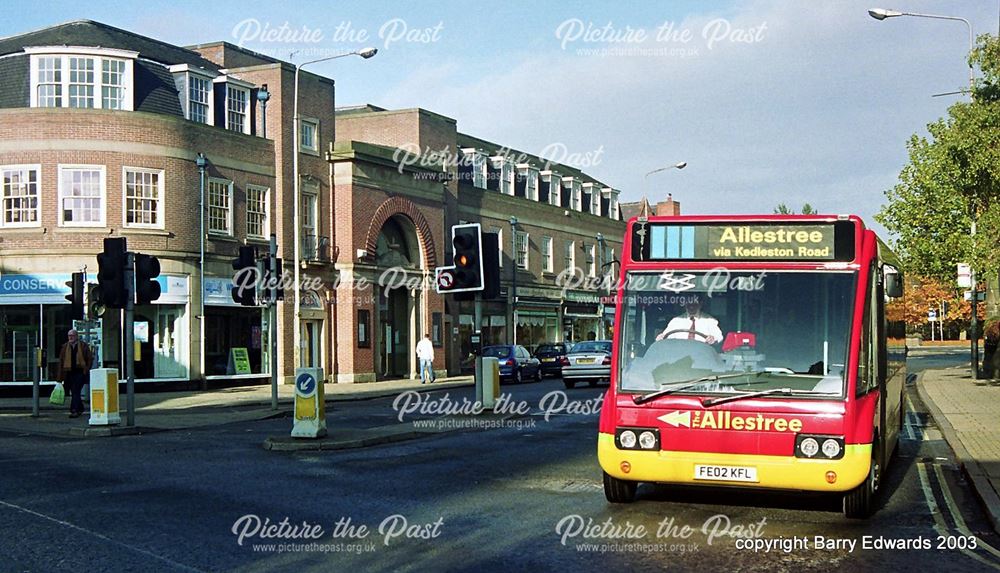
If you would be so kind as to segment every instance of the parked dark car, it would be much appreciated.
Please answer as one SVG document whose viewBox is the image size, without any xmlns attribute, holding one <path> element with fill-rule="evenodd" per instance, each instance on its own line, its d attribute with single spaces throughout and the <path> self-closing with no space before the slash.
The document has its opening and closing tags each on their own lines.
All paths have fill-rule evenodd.
<svg viewBox="0 0 1000 573">
<path fill-rule="evenodd" d="M 531 355 L 526 348 L 520 345 L 496 345 L 483 348 L 482 357 L 499 358 L 499 373 L 501 381 L 507 380 L 519 383 L 526 380 L 540 381 L 542 374 L 539 360 Z"/>
<path fill-rule="evenodd" d="M 562 363 L 562 359 L 567 353 L 571 345 L 568 343 L 543 343 L 538 346 L 535 352 L 535 356 L 540 360 L 542 376 L 557 376 L 561 375 Z"/>
<path fill-rule="evenodd" d="M 587 341 L 575 344 L 567 355 L 562 360 L 562 376 L 566 389 L 573 388 L 577 382 L 588 382 L 592 387 L 600 381 L 610 381 L 612 341 Z"/>
</svg>

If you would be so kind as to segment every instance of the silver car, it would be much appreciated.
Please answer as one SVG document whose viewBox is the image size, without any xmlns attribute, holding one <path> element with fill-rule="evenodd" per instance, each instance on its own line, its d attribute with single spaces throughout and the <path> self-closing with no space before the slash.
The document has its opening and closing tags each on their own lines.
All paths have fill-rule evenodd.
<svg viewBox="0 0 1000 573">
<path fill-rule="evenodd" d="M 577 382 L 587 382 L 593 387 L 600 381 L 610 381 L 612 341 L 587 341 L 575 344 L 563 359 L 562 376 L 566 389 L 573 388 Z"/>
</svg>

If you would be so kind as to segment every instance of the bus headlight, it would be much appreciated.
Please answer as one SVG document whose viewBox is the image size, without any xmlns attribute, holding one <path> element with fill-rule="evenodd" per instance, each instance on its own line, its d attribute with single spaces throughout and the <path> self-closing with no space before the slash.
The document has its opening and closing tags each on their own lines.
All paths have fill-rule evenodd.
<svg viewBox="0 0 1000 573">
<path fill-rule="evenodd" d="M 642 432 L 639 436 L 639 444 L 642 449 L 653 449 L 656 444 L 656 437 L 652 431 L 647 430 Z"/>
<path fill-rule="evenodd" d="M 842 436 L 798 434 L 796 438 L 794 455 L 800 458 L 839 459 L 844 456 L 844 439 Z"/>
<path fill-rule="evenodd" d="M 806 457 L 811 458 L 817 454 L 820 448 L 816 439 L 809 437 L 801 441 L 798 448 L 801 453 Z"/>
<path fill-rule="evenodd" d="M 821 447 L 823 455 L 832 459 L 837 457 L 841 453 L 842 447 L 835 439 L 829 438 L 823 442 Z"/>
<path fill-rule="evenodd" d="M 637 440 L 636 434 L 631 430 L 625 430 L 619 434 L 619 443 L 622 448 L 627 449 L 632 449 L 635 447 Z"/>
<path fill-rule="evenodd" d="M 658 430 L 654 428 L 633 427 L 631 428 L 617 428 L 615 438 L 616 445 L 619 449 L 630 450 L 660 450 L 660 438 Z"/>
</svg>

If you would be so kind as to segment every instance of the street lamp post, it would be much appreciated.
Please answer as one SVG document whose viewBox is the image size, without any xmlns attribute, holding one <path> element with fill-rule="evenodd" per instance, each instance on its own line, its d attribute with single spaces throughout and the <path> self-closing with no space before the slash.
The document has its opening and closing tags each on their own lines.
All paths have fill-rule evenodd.
<svg viewBox="0 0 1000 573">
<path fill-rule="evenodd" d="M 517 336 L 516 332 L 517 324 L 517 279 L 518 263 L 517 240 L 517 234 L 518 220 L 515 216 L 511 216 L 509 220 L 512 231 L 512 296 L 511 300 L 512 316 L 512 323 L 511 327 L 512 339 L 512 344 L 517 345 Z"/>
<path fill-rule="evenodd" d="M 973 263 L 970 259 L 970 270 L 971 314 L 970 329 L 971 363 L 973 379 L 978 379 L 979 373 L 978 328 L 977 305 L 978 301 L 976 277 Z M 969 53 L 971 54 L 975 47 L 975 40 L 972 26 L 969 20 L 960 17 L 906 12 L 880 8 L 874 8 L 867 11 L 872 18 L 880 21 L 890 18 L 904 16 L 963 22 L 967 26 L 969 38 Z M 973 259 L 974 253 L 976 232 L 977 214 L 974 203 L 970 202 L 970 215 L 971 219 L 970 236 L 973 248 Z M 974 94 L 975 78 L 973 64 L 969 61 L 969 90 L 970 102 L 974 101 Z"/>
<path fill-rule="evenodd" d="M 293 108 L 293 139 L 292 143 L 293 177 L 293 236 L 294 288 L 293 363 L 293 368 L 298 367 L 301 353 L 300 344 L 300 289 L 300 268 L 301 264 L 300 227 L 300 186 L 299 182 L 300 124 L 300 118 L 298 109 L 299 97 L 299 81 L 301 69 L 307 65 L 349 56 L 355 55 L 368 59 L 376 55 L 378 49 L 371 47 L 364 49 L 335 55 L 304 62 L 296 65 L 294 79 Z"/>
<path fill-rule="evenodd" d="M 602 340 L 607 338 L 607 328 L 605 320 L 605 309 L 603 299 L 603 293 L 602 289 L 598 288 L 598 292 L 599 302 L 598 306 L 599 322 L 601 331 L 598 339 Z M 604 279 L 603 261 L 605 249 L 605 240 L 602 233 L 597 233 L 595 237 L 597 244 L 597 268 L 602 278 L 602 284 Z"/>
<path fill-rule="evenodd" d="M 659 168 L 653 170 L 648 172 L 644 176 L 644 185 L 643 183 L 644 192 L 648 198 L 648 179 L 651 175 L 673 169 L 677 169 L 679 170 L 684 169 L 687 165 L 687 161 L 683 161 L 672 165 Z"/>
</svg>

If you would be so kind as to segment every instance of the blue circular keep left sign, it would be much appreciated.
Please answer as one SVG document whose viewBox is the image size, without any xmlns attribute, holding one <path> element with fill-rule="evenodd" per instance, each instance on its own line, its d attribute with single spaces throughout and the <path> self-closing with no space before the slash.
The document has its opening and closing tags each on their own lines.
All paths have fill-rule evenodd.
<svg viewBox="0 0 1000 573">
<path fill-rule="evenodd" d="M 296 388 L 299 393 L 304 396 L 310 396 L 316 390 L 316 380 L 310 373 L 301 373 L 296 379 Z"/>
</svg>

